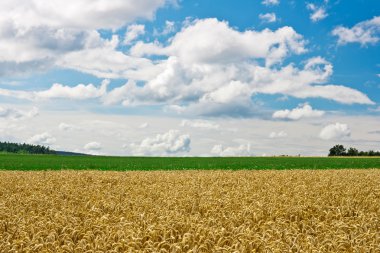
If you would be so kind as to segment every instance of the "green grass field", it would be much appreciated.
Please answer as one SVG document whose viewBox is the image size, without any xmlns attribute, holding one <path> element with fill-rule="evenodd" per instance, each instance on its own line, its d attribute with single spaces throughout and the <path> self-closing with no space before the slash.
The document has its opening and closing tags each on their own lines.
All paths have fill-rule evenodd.
<svg viewBox="0 0 380 253">
<path fill-rule="evenodd" d="M 94 156 L 69 156 L 45 155 L 0 154 L 0 170 L 60 170 L 64 169 L 81 170 L 114 170 L 118 171 L 131 170 L 172 170 L 205 169 L 225 169 L 229 170 L 248 169 L 256 170 L 261 169 L 274 169 L 278 170 L 287 169 L 321 169 L 366 168 L 380 168 L 380 157 L 373 158 L 363 157 L 365 158 L 315 157 L 226 157 L 221 158 L 209 157 L 190 157 L 186 158 L 170 157 L 116 157 Z"/>
</svg>

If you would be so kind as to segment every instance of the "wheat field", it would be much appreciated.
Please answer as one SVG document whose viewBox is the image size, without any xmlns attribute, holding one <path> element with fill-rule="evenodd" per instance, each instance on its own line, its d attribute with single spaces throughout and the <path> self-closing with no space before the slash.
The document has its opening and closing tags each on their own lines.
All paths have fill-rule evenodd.
<svg viewBox="0 0 380 253">
<path fill-rule="evenodd" d="M 0 171 L 0 252 L 380 252 L 380 170 L 291 170 L 285 171 L 157 171 L 143 172 L 57 171 L 22 172 L 18 171 Z"/>
</svg>

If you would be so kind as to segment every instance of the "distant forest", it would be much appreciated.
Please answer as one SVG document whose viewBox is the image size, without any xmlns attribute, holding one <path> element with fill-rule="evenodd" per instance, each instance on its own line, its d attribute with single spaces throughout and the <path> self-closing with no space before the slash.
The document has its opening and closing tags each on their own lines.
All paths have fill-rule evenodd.
<svg viewBox="0 0 380 253">
<path fill-rule="evenodd" d="M 329 155 L 327 156 L 380 156 L 380 152 L 378 151 L 371 150 L 367 151 L 359 151 L 358 149 L 351 147 L 347 150 L 346 149 L 343 145 L 338 145 L 340 144 L 336 145 L 329 150 Z"/>
<path fill-rule="evenodd" d="M 35 154 L 56 154 L 56 151 L 52 150 L 48 147 L 43 146 L 39 145 L 23 144 L 14 143 L 6 142 L 0 142 L 0 152 L 13 153 Z"/>
</svg>

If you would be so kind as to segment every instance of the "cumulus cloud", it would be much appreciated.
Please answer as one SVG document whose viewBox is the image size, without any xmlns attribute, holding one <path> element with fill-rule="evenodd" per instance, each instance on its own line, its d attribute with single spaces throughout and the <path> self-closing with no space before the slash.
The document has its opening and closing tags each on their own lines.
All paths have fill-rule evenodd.
<svg viewBox="0 0 380 253">
<path fill-rule="evenodd" d="M 263 0 L 261 3 L 264 5 L 268 6 L 273 5 L 277 5 L 281 2 L 278 0 Z"/>
<path fill-rule="evenodd" d="M 271 23 L 276 22 L 277 18 L 275 13 L 267 13 L 265 14 L 259 14 L 259 18 L 263 21 L 261 22 Z"/>
<path fill-rule="evenodd" d="M 346 124 L 338 123 L 334 123 L 336 124 L 331 124 L 324 127 L 321 131 L 319 135 L 320 138 L 324 140 L 338 140 L 348 138 L 351 136 L 351 131 L 348 125 Z"/>
<path fill-rule="evenodd" d="M 17 25 L 25 29 L 32 27 L 67 27 L 79 29 L 116 29 L 138 18 L 144 18 L 149 19 L 153 18 L 155 11 L 166 4 L 175 1 L 155 0 L 143 0 L 139 1 L 127 0 L 122 1 L 114 0 L 105 1 L 101 0 L 68 0 L 64 1 L 56 0 L 50 0 L 48 4 L 43 0 L 33 0 L 26 2 L 22 0 L 3 0 L 0 4 L 0 15 L 4 21 L 12 21 Z"/>
<path fill-rule="evenodd" d="M 229 27 L 228 23 L 212 18 L 208 19 L 196 20 L 176 34 L 172 39 L 172 43 L 167 47 L 163 48 L 158 45 L 140 43 L 130 50 L 135 55 L 142 55 L 157 54 L 175 56 L 185 65 L 196 63 L 230 63 L 252 58 L 260 58 L 264 59 L 271 58 L 271 63 L 279 62 L 286 56 L 291 53 L 299 54 L 305 52 L 304 43 L 302 36 L 298 34 L 290 27 L 283 27 L 275 31 L 267 29 L 260 32 L 249 30 L 243 32 L 239 32 Z"/>
<path fill-rule="evenodd" d="M 379 41 L 380 37 L 380 16 L 376 16 L 369 20 L 363 21 L 358 23 L 352 27 L 348 28 L 343 26 L 339 26 L 335 28 L 332 32 L 333 35 L 338 37 L 338 45 L 344 45 L 350 43 L 358 43 L 364 46 L 368 44 L 375 44 Z"/>
<path fill-rule="evenodd" d="M 97 151 L 102 149 L 102 147 L 100 143 L 98 142 L 90 142 L 84 145 L 84 149 L 88 151 Z"/>
<path fill-rule="evenodd" d="M 66 28 L 60 28 L 58 29 L 50 27 L 32 27 L 19 30 L 18 27 L 10 22 L 4 22 L 0 21 L 0 25 L 4 30 L 0 35 L 3 41 L 2 46 L 7 46 L 11 43 L 9 50 L 4 54 L 2 54 L 2 60 L 9 60 L 16 59 L 19 61 L 24 61 L 36 59 L 43 59 L 54 54 L 61 54 L 70 51 L 80 50 L 84 47 L 90 47 L 97 46 L 107 41 L 108 40 L 103 40 L 98 32 L 94 30 L 81 30 Z M 27 52 L 26 50 L 34 49 L 33 51 Z M 18 52 L 14 51 L 17 49 L 21 50 Z"/>
<path fill-rule="evenodd" d="M 273 31 L 266 29 L 262 31 L 249 30 L 242 32 L 236 31 L 225 22 L 214 19 L 204 19 L 191 22 L 169 40 L 166 46 L 156 43 L 137 42 L 131 49 L 131 54 L 136 57 L 156 55 L 168 57 L 159 63 L 162 68 L 161 73 L 140 87 L 131 82 L 123 88 L 123 104 L 127 105 L 146 104 L 165 104 L 179 112 L 198 111 L 200 115 L 216 115 L 221 112 L 236 115 L 240 113 L 251 115 L 253 106 L 251 97 L 256 93 L 289 95 L 300 98 L 317 97 L 328 99 L 347 104 L 374 104 L 367 96 L 359 91 L 341 85 L 327 84 L 333 72 L 333 65 L 321 57 L 313 57 L 305 62 L 303 68 L 297 68 L 294 64 L 282 65 L 283 60 L 290 55 L 306 53 L 305 42 L 302 37 L 290 27 L 283 27 Z M 255 61 L 261 59 L 265 60 L 264 67 Z"/>
<path fill-rule="evenodd" d="M 308 118 L 319 117 L 323 116 L 326 112 L 319 110 L 315 110 L 308 104 L 302 104 L 304 105 L 299 105 L 298 107 L 291 110 L 285 109 L 287 110 L 282 110 L 276 111 L 273 113 L 272 118 L 279 119 L 283 119 L 298 120 L 302 118 Z"/>
<path fill-rule="evenodd" d="M 2 43 L 0 43 L 0 50 L 2 53 L 0 56 L 0 63 L 3 69 L 1 70 L 0 74 L 11 74 L 19 72 L 22 73 L 27 72 L 30 70 L 44 70 L 55 64 L 56 59 L 65 54 L 66 52 L 78 50 L 87 46 L 90 41 L 101 39 L 99 38 L 94 38 L 94 34 L 98 34 L 95 32 L 82 31 L 67 29 L 55 29 L 47 27 L 34 27 L 24 30 L 23 29 L 19 30 L 15 25 L 0 18 L 0 39 Z"/>
<path fill-rule="evenodd" d="M 202 96 L 200 100 L 201 102 L 205 101 L 216 102 L 214 103 L 224 104 L 233 102 L 235 99 L 240 98 L 244 100 L 249 100 L 251 91 L 247 85 L 238 81 L 232 81 L 232 82 L 211 92 L 207 93 L 203 96 Z"/>
<path fill-rule="evenodd" d="M 248 144 L 242 144 L 238 146 L 230 147 L 223 147 L 223 145 L 219 144 L 218 145 L 214 145 L 212 149 L 211 148 L 211 153 L 212 155 L 229 157 L 240 156 L 253 156 L 253 154 L 251 150 L 251 146 L 248 142 Z"/>
<path fill-rule="evenodd" d="M 125 45 L 129 45 L 129 44 L 140 36 L 144 34 L 145 34 L 145 26 L 140 24 L 135 24 L 128 26 L 127 29 L 123 43 Z"/>
<path fill-rule="evenodd" d="M 33 107 L 32 109 L 28 110 L 21 110 L 13 108 L 0 106 L 0 118 L 7 119 L 16 120 L 20 120 L 25 119 L 32 118 L 38 115 L 39 113 L 39 111 L 37 107 Z"/>
<path fill-rule="evenodd" d="M 201 128 L 206 129 L 215 130 L 220 128 L 220 125 L 208 120 L 182 120 L 180 126 L 184 127 Z"/>
<path fill-rule="evenodd" d="M 51 135 L 51 134 L 47 132 L 43 132 L 45 133 L 37 134 L 35 135 L 30 138 L 29 139 L 27 142 L 32 144 L 45 145 L 51 145 L 55 143 L 56 142 L 56 138 Z"/>
<path fill-rule="evenodd" d="M 289 93 L 289 95 L 293 95 L 294 97 L 303 98 L 323 98 L 335 101 L 344 104 L 361 104 L 374 105 L 375 103 L 365 94 L 357 90 L 347 87 L 340 85 L 316 85 L 314 86 L 308 86 L 303 90 L 299 90 L 294 92 L 293 94 Z"/>
<path fill-rule="evenodd" d="M 126 84 L 119 87 L 117 87 L 110 91 L 102 97 L 102 100 L 104 104 L 109 105 L 120 103 L 122 102 L 126 104 L 130 102 L 127 100 L 131 98 L 130 97 L 134 90 L 137 84 L 133 81 L 129 80 Z"/>
<path fill-rule="evenodd" d="M 60 84 L 57 83 L 52 85 L 52 87 L 46 90 L 40 91 L 28 91 L 16 90 L 0 89 L 0 96 L 5 96 L 28 100 L 51 99 L 61 98 L 68 99 L 81 100 L 93 98 L 98 98 L 106 94 L 108 83 L 109 85 L 109 80 L 103 80 L 100 87 L 97 87 L 92 84 L 85 85 L 83 84 L 79 84 L 73 87 Z"/>
<path fill-rule="evenodd" d="M 93 84 L 83 85 L 85 84 L 79 84 L 73 87 L 67 86 L 60 84 L 55 84 L 49 89 L 44 91 L 36 92 L 35 95 L 38 98 L 64 98 L 75 99 L 79 100 L 100 97 L 106 93 L 107 85 L 108 87 L 109 82 L 108 80 L 104 80 L 99 88 L 94 86 Z"/>
<path fill-rule="evenodd" d="M 141 143 L 133 143 L 125 148 L 130 148 L 133 155 L 142 156 L 169 156 L 174 155 L 180 153 L 185 153 L 189 152 L 191 148 L 190 145 L 191 141 L 190 136 L 186 134 L 182 134 L 177 130 L 170 130 L 167 132 L 162 134 L 158 134 L 154 137 L 148 137 L 141 141 Z"/>
<path fill-rule="evenodd" d="M 287 133 L 284 131 L 281 131 L 277 132 L 272 132 L 269 134 L 269 138 L 273 139 L 276 138 L 282 138 L 287 137 Z"/>
<path fill-rule="evenodd" d="M 296 68 L 291 64 L 284 67 L 279 70 L 272 70 L 261 68 L 258 72 L 257 70 L 256 80 L 259 84 L 255 91 L 270 94 L 280 94 L 293 96 L 299 98 L 309 98 L 316 97 L 328 99 L 345 104 L 374 104 L 374 102 L 368 98 L 368 96 L 357 90 L 347 87 L 341 85 L 325 84 L 333 73 L 333 65 L 321 57 L 313 57 L 306 61 L 303 69 Z"/>
<path fill-rule="evenodd" d="M 151 79 L 158 75 L 162 70 L 162 66 L 159 64 L 154 64 L 150 59 L 131 56 L 117 50 L 117 47 L 119 43 L 119 38 L 115 35 L 109 40 L 102 39 L 102 43 L 98 46 L 88 47 L 80 50 L 69 52 L 57 60 L 56 64 L 62 67 L 72 69 L 86 73 L 91 74 L 100 78 L 110 78 L 114 79 L 118 78 L 125 79 L 141 80 L 146 81 Z"/>
<path fill-rule="evenodd" d="M 188 21 L 181 30 L 162 43 L 156 41 L 149 43 L 134 40 L 129 52 L 118 51 L 119 39 L 116 35 L 109 39 L 102 39 L 98 31 L 86 31 L 80 45 L 73 43 L 72 48 L 65 50 L 59 58 L 54 61 L 56 65 L 84 72 L 103 78 L 115 78 L 128 79 L 128 82 L 111 90 L 107 90 L 107 85 L 102 84 L 100 88 L 90 84 L 70 87 L 60 84 L 56 84 L 46 91 L 28 91 L 0 89 L 0 95 L 32 100 L 36 99 L 63 98 L 80 99 L 97 98 L 106 105 L 122 104 L 126 106 L 157 105 L 174 109 L 179 113 L 195 115 L 218 116 L 222 115 L 235 116 L 254 116 L 256 106 L 251 99 L 257 94 L 279 94 L 303 99 L 313 97 L 323 98 L 346 104 L 373 104 L 372 100 L 365 94 L 357 90 L 340 85 L 328 83 L 333 71 L 333 65 L 321 57 L 312 57 L 299 66 L 286 60 L 291 56 L 307 52 L 305 39 L 291 27 L 286 26 L 275 30 L 265 29 L 261 31 L 251 30 L 239 31 L 230 26 L 227 22 L 211 18 Z M 67 39 L 78 37 L 74 34 Z"/>
<path fill-rule="evenodd" d="M 312 21 L 313 22 L 317 22 L 327 17 L 328 15 L 326 11 L 326 7 L 324 6 L 316 6 L 316 5 L 312 3 L 309 3 L 306 5 L 307 9 L 311 11 L 310 18 Z"/>
<path fill-rule="evenodd" d="M 102 29 L 117 29 L 140 18 L 151 19 L 157 9 L 175 1 L 171 0 L 143 0 L 138 2 L 130 0 L 123 1 L 115 0 L 106 1 L 100 0 L 71 0 L 65 1 L 53 0 L 48 3 L 42 0 L 25 1 L 21 0 L 5 0 L 0 2 L 0 48 L 0 63 L 1 69 L 0 74 L 5 75 L 16 74 L 41 70 L 45 70 L 55 65 L 62 66 L 56 62 L 68 53 L 101 47 L 107 40 L 102 39 L 97 30 Z"/>
</svg>

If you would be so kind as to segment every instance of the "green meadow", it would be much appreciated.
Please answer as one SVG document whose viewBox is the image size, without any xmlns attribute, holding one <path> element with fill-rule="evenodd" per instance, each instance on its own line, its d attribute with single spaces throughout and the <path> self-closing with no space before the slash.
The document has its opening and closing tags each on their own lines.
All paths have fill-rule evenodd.
<svg viewBox="0 0 380 253">
<path fill-rule="evenodd" d="M 112 170 L 117 171 L 140 170 L 209 170 L 213 169 L 230 170 L 238 170 L 242 169 L 253 170 L 262 170 L 266 169 L 271 170 L 298 169 L 335 169 L 354 168 L 359 169 L 380 168 L 380 157 L 362 157 L 358 158 L 342 157 L 121 157 L 99 156 L 72 156 L 50 155 L 1 154 L 0 155 L 0 170 L 68 170 Z"/>
</svg>

